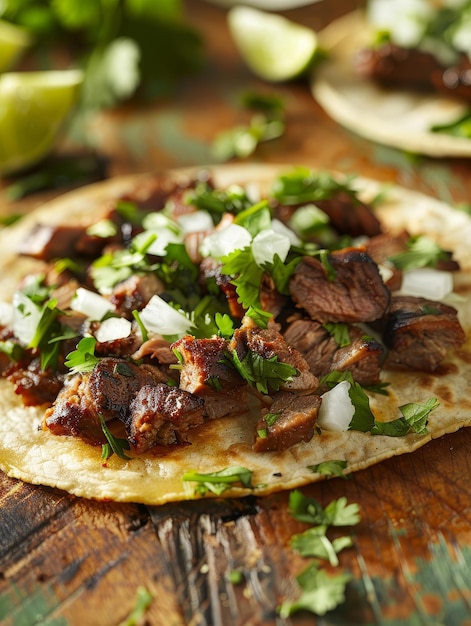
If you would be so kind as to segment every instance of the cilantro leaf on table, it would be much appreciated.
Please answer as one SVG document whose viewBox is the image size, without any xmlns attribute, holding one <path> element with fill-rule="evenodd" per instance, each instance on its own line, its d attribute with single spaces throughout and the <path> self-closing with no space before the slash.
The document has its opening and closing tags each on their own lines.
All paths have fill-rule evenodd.
<svg viewBox="0 0 471 626">
<path fill-rule="evenodd" d="M 346 573 L 342 573 L 335 575 L 331 575 L 313 563 L 300 575 L 297 579 L 302 591 L 299 597 L 293 602 L 286 601 L 282 603 L 278 610 L 281 617 L 286 618 L 301 610 L 305 610 L 321 616 L 340 605 L 345 601 L 345 589 L 347 584 L 352 578 L 350 574 Z"/>
<path fill-rule="evenodd" d="M 330 565 L 335 566 L 339 565 L 339 561 L 337 555 L 344 548 L 353 546 L 351 537 L 346 536 L 338 537 L 331 541 L 326 534 L 327 527 L 323 525 L 319 525 L 311 528 L 302 533 L 297 534 L 292 537 L 290 542 L 292 547 L 303 557 L 313 557 L 322 559 L 328 561 Z"/>
<path fill-rule="evenodd" d="M 294 490 L 290 492 L 289 503 L 289 512 L 296 520 L 308 523 L 314 525 L 331 525 L 335 526 L 354 525 L 360 521 L 359 512 L 359 507 L 356 503 L 348 505 L 345 496 L 331 502 L 327 507 L 323 508 L 321 504 L 313 498 L 305 496 L 298 490 Z"/>
</svg>

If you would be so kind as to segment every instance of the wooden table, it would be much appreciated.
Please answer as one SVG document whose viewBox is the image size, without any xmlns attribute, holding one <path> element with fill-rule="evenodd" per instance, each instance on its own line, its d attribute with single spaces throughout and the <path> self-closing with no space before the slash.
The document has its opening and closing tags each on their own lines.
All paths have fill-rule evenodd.
<svg viewBox="0 0 471 626">
<path fill-rule="evenodd" d="M 341 566 L 352 573 L 345 604 L 322 619 L 306 613 L 285 620 L 276 615 L 276 607 L 295 590 L 294 578 L 307 563 L 289 547 L 291 536 L 307 527 L 291 517 L 288 511 L 288 493 L 236 501 L 216 500 L 151 507 L 83 500 L 53 489 L 31 486 L 0 475 L 0 622 L 8 625 L 103 626 L 123 624 L 135 606 L 138 587 L 145 587 L 153 599 L 145 615 L 146 624 L 161 626 L 226 626 L 400 624 L 457 626 L 471 623 L 471 430 L 464 430 L 432 442 L 412 454 L 397 457 L 357 473 L 348 480 L 332 479 L 301 489 L 324 505 L 342 495 L 361 506 L 361 521 L 353 530 L 354 545 L 341 554 Z M 281 138 L 262 145 L 251 159 L 256 162 L 304 164 L 356 173 L 422 190 L 446 200 L 468 203 L 471 197 L 471 161 L 411 159 L 400 152 L 370 143 L 335 125 L 314 102 L 306 82 L 274 86 L 255 79 L 241 62 L 227 33 L 224 9 L 196 0 L 187 0 L 188 17 L 204 36 L 209 61 L 201 74 L 184 80 L 173 99 L 140 109 L 130 105 L 94 117 L 87 130 L 98 152 L 109 159 L 109 176 L 211 162 L 211 143 L 216 133 L 242 120 L 237 98 L 246 88 L 282 95 L 286 104 L 286 132 Z M 347 1 L 323 2 L 287 13 L 317 29 L 358 3 Z M 43 192 L 10 204 L 1 196 L 3 212 L 28 211 L 60 192 Z M 228 573 L 237 570 L 243 574 L 239 585 L 229 581 Z M 59 149 L 65 152 L 76 147 L 67 142 Z"/>
</svg>

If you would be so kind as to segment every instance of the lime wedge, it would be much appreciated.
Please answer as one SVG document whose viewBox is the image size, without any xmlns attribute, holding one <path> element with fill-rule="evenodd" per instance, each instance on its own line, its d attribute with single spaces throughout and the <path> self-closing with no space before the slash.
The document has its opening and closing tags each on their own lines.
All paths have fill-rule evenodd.
<svg viewBox="0 0 471 626">
<path fill-rule="evenodd" d="M 310 66 L 314 58 L 318 45 L 316 32 L 307 27 L 291 21 L 280 15 L 264 12 L 247 6 L 236 6 L 229 10 L 227 18 L 229 29 L 235 43 L 242 57 L 250 69 L 258 76 L 268 81 L 279 82 L 290 80 L 302 75 Z"/>
<path fill-rule="evenodd" d="M 0 19 L 0 72 L 3 72 L 11 68 L 24 51 L 32 44 L 32 38 L 25 29 Z"/>
<path fill-rule="evenodd" d="M 59 70 L 55 71 L 21 72 L 8 72 L 0 75 L 0 174 L 10 173 L 31 166 L 46 156 L 53 146 L 59 130 L 76 101 L 83 78 L 83 72 L 79 70 Z"/>
</svg>

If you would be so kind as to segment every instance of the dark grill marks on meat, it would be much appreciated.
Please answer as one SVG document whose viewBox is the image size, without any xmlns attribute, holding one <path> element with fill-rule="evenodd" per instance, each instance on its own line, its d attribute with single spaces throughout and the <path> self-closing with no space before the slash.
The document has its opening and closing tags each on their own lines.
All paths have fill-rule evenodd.
<svg viewBox="0 0 471 626">
<path fill-rule="evenodd" d="M 129 413 L 129 407 L 132 400 L 142 386 L 155 384 L 162 381 L 163 377 L 158 370 L 147 366 L 139 366 L 123 359 L 109 357 L 100 360 L 90 374 L 77 375 L 67 382 L 51 408 L 46 411 L 45 418 L 45 425 L 55 434 L 69 434 L 81 437 L 94 443 L 102 441 L 101 425 L 99 417 L 101 414 L 106 422 L 116 418 L 126 424 Z"/>
<path fill-rule="evenodd" d="M 435 371 L 442 360 L 446 357 L 448 350 L 458 348 L 465 340 L 465 334 L 458 320 L 456 309 L 442 303 L 420 298 L 408 296 L 397 296 L 392 299 L 390 308 L 387 315 L 383 321 L 383 336 L 385 344 L 389 350 L 385 366 L 393 369 L 426 371 L 431 372 Z"/>
<path fill-rule="evenodd" d="M 233 415 L 243 412 L 247 407 L 247 385 L 233 368 L 225 364 L 225 353 L 228 347 L 226 339 L 216 337 L 200 339 L 187 335 L 172 344 L 172 348 L 180 353 L 183 360 L 183 366 L 180 373 L 180 387 L 205 399 L 204 416 L 210 419 L 214 419 L 228 415 Z"/>
<path fill-rule="evenodd" d="M 168 446 L 186 441 L 185 436 L 188 430 L 204 422 L 203 412 L 204 400 L 195 395 L 183 390 L 163 384 L 143 385 L 133 400 L 130 407 L 130 417 L 128 421 L 129 439 L 136 453 L 141 454 L 156 444 Z"/>
<path fill-rule="evenodd" d="M 385 357 L 385 350 L 382 344 L 373 338 L 366 335 L 359 327 L 349 326 L 350 345 L 340 347 L 334 337 L 318 322 L 300 319 L 293 321 L 284 333 L 285 342 L 301 352 L 309 365 L 311 372 L 320 378 L 333 371 L 350 371 L 355 381 L 363 385 L 370 385 L 377 384 L 380 379 L 381 368 Z"/>
<path fill-rule="evenodd" d="M 269 409 L 264 410 L 264 415 L 256 426 L 253 448 L 256 452 L 277 451 L 282 451 L 301 441 L 309 441 L 314 433 L 314 427 L 321 402 L 320 396 L 313 395 L 309 396 L 300 396 L 286 392 L 279 392 L 275 397 Z"/>
<path fill-rule="evenodd" d="M 288 345 L 282 335 L 275 329 L 271 328 L 263 329 L 257 326 L 250 317 L 246 317 L 242 326 L 234 332 L 229 348 L 237 352 L 238 358 L 242 361 L 249 349 L 253 352 L 266 359 L 270 359 L 276 356 L 280 362 L 289 364 L 298 371 L 298 375 L 293 377 L 291 381 L 282 384 L 280 388 L 301 394 L 308 394 L 318 388 L 319 382 L 316 376 L 310 371 L 308 363 L 299 351 Z"/>
<path fill-rule="evenodd" d="M 314 257 L 304 257 L 290 281 L 289 289 L 294 301 L 309 314 L 311 318 L 323 323 L 330 322 L 371 322 L 383 316 L 389 304 L 390 292 L 383 282 L 377 266 L 363 248 L 346 248 L 328 254 L 328 263 L 331 269 L 332 276 L 329 275 L 329 271 L 319 259 Z"/>
<path fill-rule="evenodd" d="M 56 435 L 70 435 L 78 437 L 94 445 L 107 442 L 101 428 L 100 415 L 107 422 L 117 419 L 125 425 L 128 439 L 136 453 L 141 454 L 157 444 L 166 445 L 183 442 L 189 429 L 204 422 L 203 413 L 204 401 L 193 394 L 172 386 L 165 384 L 164 376 L 156 368 L 146 365 L 139 366 L 123 359 L 106 358 L 101 360 L 90 374 L 76 375 L 68 379 L 52 407 L 45 412 L 44 426 Z"/>
</svg>

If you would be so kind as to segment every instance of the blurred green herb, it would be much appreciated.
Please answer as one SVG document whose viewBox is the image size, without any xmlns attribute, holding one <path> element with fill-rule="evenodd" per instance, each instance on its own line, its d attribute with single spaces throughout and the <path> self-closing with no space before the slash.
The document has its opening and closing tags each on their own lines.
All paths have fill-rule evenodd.
<svg viewBox="0 0 471 626">
<path fill-rule="evenodd" d="M 180 78 L 199 69 L 203 59 L 201 39 L 197 32 L 185 22 L 181 0 L 36 0 L 4 0 L 0 5 L 0 18 L 19 24 L 28 29 L 33 35 L 38 58 L 42 59 L 45 66 L 39 69 L 50 69 L 51 48 L 60 44 L 62 50 L 66 50 L 73 62 L 85 67 L 85 81 L 82 92 L 82 106 L 89 108 L 110 107 L 138 93 L 145 97 L 165 96 L 171 93 Z"/>
<path fill-rule="evenodd" d="M 240 103 L 241 107 L 251 112 L 251 116 L 248 122 L 223 131 L 216 136 L 212 146 L 214 157 L 220 161 L 227 161 L 233 158 L 246 158 L 253 154 L 260 143 L 278 138 L 283 135 L 285 128 L 285 109 L 283 100 L 279 96 L 261 94 L 254 92 L 247 92 L 241 95 Z"/>
</svg>

